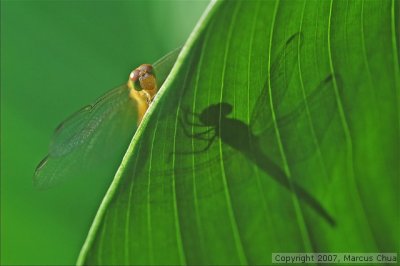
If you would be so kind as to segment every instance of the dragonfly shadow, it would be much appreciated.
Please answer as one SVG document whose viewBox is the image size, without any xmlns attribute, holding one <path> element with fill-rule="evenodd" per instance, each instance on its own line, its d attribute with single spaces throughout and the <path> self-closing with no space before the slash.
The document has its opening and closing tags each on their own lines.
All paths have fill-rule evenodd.
<svg viewBox="0 0 400 266">
<path fill-rule="evenodd" d="M 259 168 L 271 177 L 278 183 L 298 196 L 300 200 L 306 203 L 328 223 L 332 226 L 336 225 L 335 221 L 325 208 L 320 204 L 316 198 L 299 185 L 289 179 L 281 167 L 269 156 L 265 154 L 260 147 L 260 141 L 259 137 L 255 135 L 247 124 L 237 119 L 229 118 L 228 115 L 232 113 L 233 106 L 227 103 L 221 102 L 207 107 L 199 114 L 191 112 L 187 109 L 183 108 L 183 115 L 180 120 L 183 125 L 184 134 L 188 137 L 198 140 L 206 141 L 207 143 L 204 148 L 191 152 L 186 154 L 201 153 L 206 152 L 218 137 L 225 144 L 231 147 L 242 154 Z M 195 133 L 189 132 L 187 126 L 198 128 L 206 128 L 204 131 Z M 192 121 L 194 116 L 196 122 Z"/>
</svg>

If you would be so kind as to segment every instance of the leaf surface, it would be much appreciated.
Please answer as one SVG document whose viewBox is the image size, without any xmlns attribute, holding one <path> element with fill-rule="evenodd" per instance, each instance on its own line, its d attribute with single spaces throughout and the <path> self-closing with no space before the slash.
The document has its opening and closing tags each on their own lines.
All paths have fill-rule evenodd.
<svg viewBox="0 0 400 266">
<path fill-rule="evenodd" d="M 113 182 L 101 205 L 80 255 L 78 264 L 268 264 L 273 252 L 399 252 L 399 90 L 400 86 L 399 59 L 398 1 L 228 1 L 212 2 L 185 45 L 164 85 L 132 141 Z"/>
</svg>

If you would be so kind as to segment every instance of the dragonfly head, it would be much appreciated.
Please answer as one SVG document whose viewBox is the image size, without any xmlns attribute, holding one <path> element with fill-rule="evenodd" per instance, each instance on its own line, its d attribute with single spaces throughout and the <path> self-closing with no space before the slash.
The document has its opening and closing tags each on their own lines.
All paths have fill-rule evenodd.
<svg viewBox="0 0 400 266">
<path fill-rule="evenodd" d="M 136 90 L 137 91 L 143 91 L 141 90 L 150 91 L 156 91 L 157 89 L 157 84 L 154 69 L 152 65 L 148 64 L 143 64 L 131 72 L 128 83 L 130 87 Z"/>
<path fill-rule="evenodd" d="M 232 112 L 233 106 L 227 103 L 219 103 L 217 104 L 211 105 L 202 111 L 199 117 L 200 122 L 204 124 L 204 125 L 213 126 L 218 126 L 220 122 L 221 119 L 223 119 Z"/>
</svg>

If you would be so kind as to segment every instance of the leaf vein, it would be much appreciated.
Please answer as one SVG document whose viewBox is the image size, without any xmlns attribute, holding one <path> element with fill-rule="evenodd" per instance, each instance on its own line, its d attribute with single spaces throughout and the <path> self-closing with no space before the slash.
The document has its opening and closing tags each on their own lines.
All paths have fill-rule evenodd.
<svg viewBox="0 0 400 266">
<path fill-rule="evenodd" d="M 220 166 L 221 167 L 222 179 L 224 186 L 224 191 L 225 195 L 226 203 L 228 207 L 228 213 L 233 233 L 236 249 L 238 252 L 239 259 L 241 264 L 247 264 L 247 260 L 244 249 L 242 244 L 238 227 L 235 217 L 229 190 L 226 174 L 224 166 L 222 146 L 222 142 L 220 139 L 219 142 Z M 228 35 L 224 51 L 223 67 L 221 77 L 221 87 L 220 102 L 224 101 L 223 100 L 224 82 L 227 63 L 228 54 L 232 37 L 233 27 L 236 23 L 236 21 L 238 14 L 239 8 L 243 2 L 236 2 L 236 6 L 231 20 L 229 24 Z M 221 126 L 222 122 L 222 104 L 219 111 L 219 127 L 220 131 L 222 130 Z"/>
<path fill-rule="evenodd" d="M 304 219 L 297 195 L 295 192 L 289 166 L 286 157 L 279 129 L 277 124 L 277 120 L 275 112 L 272 94 L 271 77 L 271 68 L 272 46 L 272 42 L 274 34 L 274 30 L 275 24 L 280 2 L 278 0 L 276 3 L 273 18 L 271 25 L 270 36 L 270 40 L 268 54 L 269 54 L 268 61 L 268 70 L 267 74 L 268 78 L 268 88 L 270 96 L 269 98 L 269 102 L 271 109 L 271 113 L 273 121 L 274 128 L 277 138 L 278 145 L 282 159 L 285 173 L 288 179 L 291 191 L 292 191 L 291 196 L 292 200 L 295 210 L 296 216 L 300 229 L 301 234 L 306 250 L 311 250 L 310 239 L 306 228 Z M 286 50 L 285 53 L 286 56 Z"/>
</svg>

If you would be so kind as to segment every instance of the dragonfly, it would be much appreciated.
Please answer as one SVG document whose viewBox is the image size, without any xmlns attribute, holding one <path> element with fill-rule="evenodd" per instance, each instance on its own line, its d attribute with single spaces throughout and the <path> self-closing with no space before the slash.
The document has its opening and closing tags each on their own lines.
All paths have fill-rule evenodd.
<svg viewBox="0 0 400 266">
<path fill-rule="evenodd" d="M 208 127 L 204 131 L 193 133 L 183 127 L 186 136 L 198 140 L 208 142 L 205 147 L 191 153 L 205 153 L 218 137 L 224 145 L 227 145 L 237 152 L 230 153 L 230 156 L 241 155 L 253 163 L 264 172 L 285 188 L 293 191 L 301 199 L 311 207 L 332 226 L 335 226 L 335 220 L 311 194 L 301 186 L 295 182 L 290 182 L 288 177 L 278 159 L 280 155 L 274 154 L 274 149 L 270 149 L 277 144 L 272 127 L 268 127 L 261 134 L 256 135 L 251 127 L 242 121 L 229 117 L 233 110 L 233 106 L 228 103 L 222 102 L 223 103 L 213 104 L 206 108 L 199 114 L 194 114 L 198 120 L 196 124 L 185 118 L 184 124 L 199 127 Z M 304 103 L 288 114 L 278 119 L 277 126 L 281 132 L 295 129 L 289 126 L 297 119 L 300 119 L 298 115 L 304 114 Z M 289 138 L 287 141 L 292 145 L 302 146 L 300 149 L 296 149 L 302 157 L 310 156 L 315 147 L 306 149 L 304 144 L 309 145 L 311 143 L 290 143 L 294 141 Z M 308 102 L 313 103 L 321 94 L 321 90 L 324 91 L 331 82 L 332 76 L 329 76 L 320 83 L 319 87 L 325 87 L 318 90 L 319 94 L 313 94 L 309 96 Z M 224 160 L 229 161 L 233 158 L 224 156 Z M 213 162 L 218 162 L 218 159 L 214 159 Z M 206 167 L 210 168 L 212 163 Z M 272 150 L 272 156 L 270 151 Z"/>
<path fill-rule="evenodd" d="M 284 135 L 284 141 L 288 149 L 292 147 L 299 147 L 289 151 L 294 155 L 294 161 L 299 162 L 306 159 L 315 152 L 315 143 L 305 142 L 299 143 L 295 134 L 287 134 L 301 130 L 299 127 L 310 126 L 304 122 L 302 125 L 295 124 L 300 121 L 303 122 L 310 116 L 323 115 L 326 119 L 314 120 L 312 121 L 317 140 L 322 139 L 324 134 L 332 121 L 334 116 L 337 112 L 336 104 L 334 100 L 333 79 L 339 80 L 338 75 L 327 74 L 325 78 L 319 82 L 315 88 L 307 95 L 290 108 L 284 105 L 284 101 L 289 89 L 289 83 L 292 78 L 294 71 L 298 61 L 298 47 L 302 45 L 303 39 L 302 34 L 299 32 L 292 35 L 285 43 L 281 49 L 276 59 L 271 66 L 270 79 L 266 79 L 252 111 L 248 127 L 248 131 L 262 140 L 266 140 L 268 142 L 259 145 L 268 147 L 268 151 L 271 155 L 270 139 L 276 138 L 275 126 L 281 134 Z M 223 137 L 221 134 L 222 131 L 221 124 L 232 112 L 234 107 L 231 104 L 222 102 L 209 105 L 199 113 L 191 111 L 189 107 L 183 105 L 180 121 L 184 132 L 186 136 L 202 141 L 206 143 L 203 147 L 194 151 L 182 152 L 177 152 L 177 154 L 186 154 L 201 153 L 207 151 L 217 139 Z M 192 134 L 187 128 L 188 126 L 193 127 L 198 129 L 205 128 L 205 130 Z M 277 89 L 271 93 L 269 86 Z M 273 112 L 277 120 L 273 121 Z M 273 102 L 273 108 L 269 103 Z M 277 154 L 272 157 L 280 157 Z M 228 142 L 233 140 L 229 140 L 225 137 Z"/>
<path fill-rule="evenodd" d="M 268 154 L 273 158 L 281 157 L 278 147 L 271 145 L 271 140 L 276 138 L 275 125 L 281 134 L 286 136 L 284 140 L 287 151 L 286 155 L 290 154 L 289 163 L 298 163 L 306 160 L 315 153 L 316 147 L 311 138 L 305 138 L 301 141 L 296 138 L 296 134 L 291 135 L 286 133 L 304 130 L 304 126 L 309 127 L 309 124 L 303 124 L 299 127 L 296 123 L 298 120 L 304 122 L 308 115 L 306 111 L 307 106 L 312 116 L 317 113 L 327 118 L 313 121 L 313 126 L 319 141 L 322 141 L 325 133 L 337 113 L 336 105 L 332 100 L 334 96 L 332 90 L 332 75 L 328 75 L 325 79 L 320 82 L 316 88 L 305 100 L 301 102 L 291 111 L 277 116 L 276 125 L 272 122 L 271 109 L 265 104 L 269 104 L 267 93 L 263 92 L 259 99 L 252 113 L 249 125 L 237 119 L 228 117 L 233 113 L 233 105 L 224 102 L 213 104 L 204 109 L 199 113 L 195 113 L 186 107 L 182 107 L 182 116 L 180 120 L 184 134 L 188 137 L 199 141 L 203 141 L 206 145 L 193 151 L 180 151 L 170 154 L 181 155 L 185 155 L 200 154 L 210 150 L 215 141 L 219 138 L 230 146 L 235 147 L 237 140 L 249 138 L 256 138 L 260 140 L 259 146 Z M 235 128 L 247 127 L 246 134 L 239 136 Z M 229 129 L 235 131 L 234 139 L 230 139 L 231 136 L 226 136 L 221 134 L 229 133 Z M 192 133 L 187 126 L 199 129 L 204 128 L 204 130 Z M 198 164 L 200 167 L 210 165 L 210 161 L 205 161 Z M 218 160 L 219 154 L 209 160 L 212 161 Z M 188 168 L 181 173 L 183 174 L 192 170 Z M 276 110 L 279 110 L 280 106 L 278 101 Z M 227 159 L 234 154 L 228 154 Z M 195 117 L 195 122 L 192 121 L 192 117 Z M 227 120 L 229 124 L 226 129 Z M 197 147 L 202 146 L 201 144 L 195 146 Z M 198 172 L 202 169 L 196 169 Z M 263 108 L 259 107 L 264 104 Z"/>
<path fill-rule="evenodd" d="M 204 146 L 193 151 L 178 152 L 174 155 L 199 154 L 207 152 L 218 139 L 233 151 L 223 155 L 228 165 L 233 156 L 243 156 L 253 163 L 262 171 L 266 173 L 282 186 L 296 193 L 299 197 L 319 214 L 325 221 L 334 226 L 335 222 L 332 217 L 314 197 L 297 183 L 291 183 L 283 169 L 276 131 L 280 133 L 284 150 L 290 165 L 306 159 L 315 153 L 317 142 L 321 141 L 335 114 L 337 113 L 332 86 L 333 75 L 329 74 L 318 84 L 314 90 L 291 108 L 287 108 L 283 103 L 289 87 L 289 82 L 297 65 L 298 51 L 298 46 L 302 41 L 302 33 L 296 33 L 287 40 L 275 61 L 272 65 L 270 79 L 266 79 L 264 86 L 252 112 L 249 125 L 238 119 L 229 117 L 233 112 L 234 106 L 226 102 L 221 102 L 209 105 L 199 113 L 190 111 L 188 107 L 183 107 L 181 121 L 183 131 L 186 136 L 197 141 L 195 147 L 199 147 L 203 141 Z M 304 132 L 306 127 L 310 127 L 308 119 L 324 112 L 324 119 L 312 119 L 315 138 L 301 138 L 296 132 Z M 272 97 L 269 86 L 277 89 Z M 212 158 L 211 161 L 218 162 L 219 158 Z M 208 168 L 212 167 L 212 163 L 210 162 Z M 197 156 L 203 158 L 208 156 Z"/>
<path fill-rule="evenodd" d="M 48 153 L 36 168 L 33 178 L 33 185 L 38 188 L 49 188 L 67 178 L 83 175 L 86 171 L 92 173 L 103 166 L 113 164 L 110 162 L 116 158 L 121 159 L 130 141 L 149 106 L 157 93 L 158 87 L 165 79 L 173 65 L 180 51 L 180 47 L 168 54 L 152 65 L 144 64 L 133 70 L 129 76 L 128 82 L 113 89 L 99 98 L 93 103 L 82 108 L 62 122 L 55 130 Z"/>
</svg>

